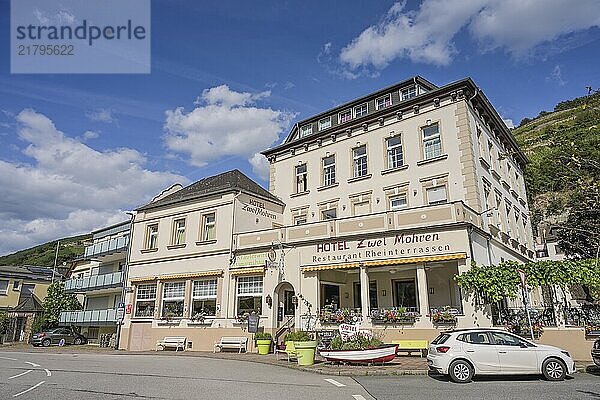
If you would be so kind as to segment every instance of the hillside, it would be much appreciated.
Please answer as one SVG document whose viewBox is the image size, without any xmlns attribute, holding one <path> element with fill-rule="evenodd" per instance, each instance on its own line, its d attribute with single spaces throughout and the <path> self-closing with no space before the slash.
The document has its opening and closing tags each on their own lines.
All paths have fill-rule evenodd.
<svg viewBox="0 0 600 400">
<path fill-rule="evenodd" d="M 53 267 L 56 249 L 56 241 L 52 241 L 47 243 L 0 257 L 0 265 L 31 265 Z M 57 265 L 61 268 L 63 262 L 68 263 L 79 256 L 83 255 L 85 246 L 91 242 L 91 234 L 83 235 L 60 239 L 60 244 Z"/>
<path fill-rule="evenodd" d="M 525 176 L 530 206 L 535 230 L 536 224 L 553 216 L 564 214 L 571 198 L 581 187 L 600 180 L 600 93 L 559 103 L 551 113 L 543 111 L 533 120 L 526 119 L 513 132 L 518 143 L 530 160 Z"/>
</svg>

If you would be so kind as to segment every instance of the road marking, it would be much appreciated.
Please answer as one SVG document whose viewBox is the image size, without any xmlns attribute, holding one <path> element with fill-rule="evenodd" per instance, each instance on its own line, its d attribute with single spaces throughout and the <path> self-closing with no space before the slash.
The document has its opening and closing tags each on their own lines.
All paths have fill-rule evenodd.
<svg viewBox="0 0 600 400">
<path fill-rule="evenodd" d="M 37 384 L 21 392 L 14 395 L 13 394 L 13 398 L 16 397 L 17 397 L 30 391 L 33 390 L 41 385 L 45 383 L 45 381 L 42 381 Z"/>
<path fill-rule="evenodd" d="M 364 396 L 360 395 L 352 395 L 353 398 L 357 400 L 366 400 Z"/>
<path fill-rule="evenodd" d="M 0 359 L 2 359 L 14 361 L 18 361 L 17 359 L 6 357 L 0 357 Z"/>
<path fill-rule="evenodd" d="M 34 367 L 40 367 L 40 365 L 32 362 L 25 361 L 25 363 L 26 363 Z"/>
<path fill-rule="evenodd" d="M 333 379 L 327 378 L 329 379 L 323 379 L 326 381 L 338 387 L 345 387 L 346 385 L 339 382 Z"/>
<path fill-rule="evenodd" d="M 46 371 L 47 377 L 49 377 L 51 376 L 51 371 L 45 368 L 44 369 L 45 373 Z"/>
<path fill-rule="evenodd" d="M 14 376 L 12 376 L 6 379 L 12 379 L 17 378 L 21 376 L 25 375 L 33 371 L 32 369 L 28 370 L 27 370 L 21 373 Z"/>
</svg>

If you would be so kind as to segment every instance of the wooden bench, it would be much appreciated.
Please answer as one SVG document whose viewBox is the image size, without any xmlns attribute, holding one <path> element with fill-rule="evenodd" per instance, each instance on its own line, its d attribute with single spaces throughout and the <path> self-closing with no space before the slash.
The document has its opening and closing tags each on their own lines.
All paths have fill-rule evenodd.
<svg viewBox="0 0 600 400">
<path fill-rule="evenodd" d="M 429 344 L 427 340 L 392 340 L 392 344 L 398 344 L 398 353 L 403 352 L 407 352 L 409 356 L 414 352 L 419 351 L 422 358 L 425 355 Z"/>
<path fill-rule="evenodd" d="M 186 337 L 165 337 L 161 340 L 157 340 L 156 347 L 155 351 L 162 350 L 168 347 L 173 347 L 176 349 L 176 353 L 180 347 L 184 352 L 186 344 Z"/>
<path fill-rule="evenodd" d="M 220 351 L 227 348 L 238 349 L 239 354 L 243 351 L 246 352 L 247 350 L 248 337 L 222 337 L 219 342 L 215 342 L 213 352 L 215 354 L 218 347 Z"/>
</svg>

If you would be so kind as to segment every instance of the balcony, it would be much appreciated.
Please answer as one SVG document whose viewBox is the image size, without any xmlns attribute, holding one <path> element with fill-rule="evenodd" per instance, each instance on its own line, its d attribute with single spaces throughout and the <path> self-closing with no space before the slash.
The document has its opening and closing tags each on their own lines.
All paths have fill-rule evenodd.
<svg viewBox="0 0 600 400">
<path fill-rule="evenodd" d="M 124 277 L 124 272 L 122 271 L 112 273 L 99 275 L 92 275 L 80 278 L 69 279 L 65 283 L 65 292 L 69 293 L 90 291 L 94 290 L 112 288 L 118 288 L 122 286 Z"/>
<path fill-rule="evenodd" d="M 124 236 L 119 237 L 101 241 L 93 244 L 85 248 L 84 257 L 97 257 L 114 253 L 121 251 L 126 251 L 129 241 L 129 235 Z"/>
<path fill-rule="evenodd" d="M 84 326 L 91 325 L 95 326 L 102 325 L 111 325 L 117 323 L 117 309 L 101 309 L 99 310 L 67 311 L 60 313 L 59 324 L 64 326 L 75 325 Z"/>
</svg>

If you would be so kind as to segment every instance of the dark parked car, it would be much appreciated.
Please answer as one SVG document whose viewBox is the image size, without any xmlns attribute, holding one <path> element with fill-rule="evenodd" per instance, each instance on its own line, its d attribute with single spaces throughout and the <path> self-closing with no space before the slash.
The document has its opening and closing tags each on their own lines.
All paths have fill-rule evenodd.
<svg viewBox="0 0 600 400">
<path fill-rule="evenodd" d="M 46 347 L 52 344 L 60 344 L 64 338 L 63 344 L 73 344 L 78 345 L 86 343 L 87 339 L 82 335 L 67 328 L 52 328 L 44 331 L 33 335 L 31 342 L 33 346 L 42 346 Z"/>
<path fill-rule="evenodd" d="M 592 357 L 595 364 L 600 367 L 600 338 L 595 341 L 592 349 L 591 352 Z"/>
</svg>

